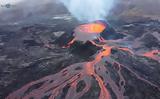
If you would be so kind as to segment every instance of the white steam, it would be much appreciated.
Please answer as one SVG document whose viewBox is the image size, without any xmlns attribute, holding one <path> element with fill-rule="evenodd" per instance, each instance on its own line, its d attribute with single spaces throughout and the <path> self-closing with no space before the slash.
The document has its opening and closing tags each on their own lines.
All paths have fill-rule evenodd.
<svg viewBox="0 0 160 99">
<path fill-rule="evenodd" d="M 105 19 L 105 18 L 109 13 L 111 9 L 112 9 L 114 4 L 114 0 L 60 0 L 67 8 L 73 16 L 79 20 L 80 21 L 90 21 L 88 22 L 92 21 Z"/>
</svg>

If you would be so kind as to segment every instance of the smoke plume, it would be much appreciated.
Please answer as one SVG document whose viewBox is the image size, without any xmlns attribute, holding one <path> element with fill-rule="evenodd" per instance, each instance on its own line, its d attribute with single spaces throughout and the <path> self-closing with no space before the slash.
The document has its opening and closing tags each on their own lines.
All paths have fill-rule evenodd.
<svg viewBox="0 0 160 99">
<path fill-rule="evenodd" d="M 114 0 L 60 0 L 67 8 L 72 15 L 80 21 L 90 21 L 88 22 L 92 21 L 105 19 L 105 18 L 109 13 L 111 9 L 112 9 L 114 4 Z"/>
</svg>

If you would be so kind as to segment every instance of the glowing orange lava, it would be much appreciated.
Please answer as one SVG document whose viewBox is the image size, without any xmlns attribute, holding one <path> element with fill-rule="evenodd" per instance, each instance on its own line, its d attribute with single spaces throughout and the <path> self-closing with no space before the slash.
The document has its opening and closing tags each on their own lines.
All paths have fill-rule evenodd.
<svg viewBox="0 0 160 99">
<path fill-rule="evenodd" d="M 63 48 L 68 48 L 77 40 L 75 38 L 71 40 L 67 45 L 62 47 Z"/>
<path fill-rule="evenodd" d="M 106 87 L 107 83 L 109 83 L 113 91 L 116 92 L 117 97 L 121 97 L 117 99 L 123 99 L 123 91 L 119 90 L 119 87 L 114 83 L 113 82 L 111 78 L 105 74 L 105 73 L 107 69 L 104 65 L 98 65 L 100 64 L 103 57 L 109 57 L 111 53 L 111 51 L 113 47 L 105 44 L 103 45 L 96 44 L 94 41 L 89 41 L 93 44 L 98 47 L 102 47 L 102 50 L 96 55 L 94 60 L 89 62 L 81 63 L 73 65 L 70 66 L 64 69 L 60 72 L 56 74 L 48 76 L 36 81 L 30 83 L 26 85 L 20 89 L 10 94 L 6 99 L 30 99 L 28 98 L 40 99 L 48 95 L 49 99 L 54 99 L 61 94 L 63 94 L 61 92 L 64 87 L 68 85 L 70 85 L 70 87 L 65 98 L 66 99 L 78 99 L 83 96 L 86 92 L 88 92 L 91 86 L 91 80 L 94 79 L 97 81 L 100 88 L 100 92 L 99 99 L 111 99 L 111 97 L 110 93 L 107 89 Z M 86 86 L 85 87 L 81 92 L 76 92 L 77 84 L 82 80 L 84 81 Z M 35 85 L 37 85 L 38 84 L 42 84 L 39 88 L 28 91 L 31 88 Z M 68 44 L 71 45 L 74 41 L 73 39 L 72 42 Z M 78 70 L 76 68 L 82 68 Z M 123 79 L 123 77 L 120 78 Z M 106 79 L 107 77 L 108 79 L 108 80 Z M 100 76 L 101 74 L 101 78 Z"/>
<path fill-rule="evenodd" d="M 160 57 L 157 55 L 160 55 L 160 50 L 152 50 L 154 51 L 150 51 L 143 54 L 143 56 L 148 57 L 152 59 L 160 61 Z"/>
<path fill-rule="evenodd" d="M 72 34 L 75 36 L 67 45 L 62 47 L 63 48 L 67 48 L 71 46 L 74 42 L 80 40 L 78 41 L 83 41 L 83 42 L 91 40 L 97 39 L 101 42 L 105 42 L 105 39 L 98 34 L 102 33 L 105 29 L 107 27 L 103 24 L 99 22 L 100 23 L 93 23 L 81 25 L 77 27 L 74 31 L 76 33 Z"/>
<path fill-rule="evenodd" d="M 10 94 L 5 98 L 8 99 L 41 99 L 45 97 L 48 97 L 48 99 L 55 99 L 56 97 L 60 97 L 63 92 L 63 90 L 66 86 L 70 86 L 64 98 L 62 99 L 78 99 L 88 92 L 91 87 L 92 83 L 92 80 L 96 80 L 98 83 L 100 90 L 99 99 L 111 99 L 111 95 L 108 89 L 107 88 L 107 84 L 109 84 L 111 89 L 115 94 L 117 98 L 118 99 L 125 99 L 124 93 L 125 87 L 125 80 L 122 75 L 121 72 L 121 66 L 122 66 L 133 73 L 133 74 L 137 76 L 137 78 L 142 80 L 156 87 L 157 86 L 148 81 L 142 78 L 135 73 L 129 68 L 124 66 L 117 62 L 113 62 L 118 65 L 118 69 L 117 72 L 119 76 L 120 80 L 118 81 L 119 85 L 116 84 L 112 79 L 109 72 L 107 73 L 106 73 L 108 70 L 107 66 L 103 65 L 102 59 L 110 56 L 111 55 L 111 51 L 114 47 L 115 48 L 132 53 L 133 53 L 130 49 L 126 48 L 118 48 L 115 46 L 110 46 L 106 44 L 101 45 L 91 40 L 90 42 L 94 45 L 103 49 L 98 53 L 96 54 L 94 60 L 88 62 L 78 63 L 67 67 L 61 71 L 55 74 L 48 76 L 36 81 L 34 81 L 26 85 L 14 92 Z M 92 32 L 98 33 L 103 31 L 105 27 L 99 24 L 89 24 L 80 26 L 81 27 L 83 31 L 87 31 L 89 33 L 94 33 Z M 77 86 L 80 81 L 84 81 L 85 83 L 85 87 L 79 92 L 75 91 L 77 90 Z M 75 37 L 66 47 L 68 47 L 76 41 Z M 154 52 L 143 54 L 146 56 L 151 56 L 152 58 L 152 54 L 156 52 L 154 50 Z M 40 84 L 40 86 L 38 87 L 34 87 L 34 86 Z M 119 83 L 123 82 L 124 84 L 122 85 Z"/>
<path fill-rule="evenodd" d="M 95 67 L 95 62 L 98 60 L 96 60 L 92 62 L 88 62 L 85 67 L 86 67 L 87 71 L 88 74 L 94 77 L 95 77 L 95 78 L 97 81 L 99 85 L 101 90 L 100 94 L 99 99 L 110 99 L 110 95 L 108 90 L 106 88 L 103 81 L 100 77 L 100 76 L 96 74 L 94 70 L 95 70 L 94 65 Z"/>
<path fill-rule="evenodd" d="M 99 33 L 103 32 L 106 27 L 105 25 L 98 23 L 89 23 L 91 24 L 86 24 L 78 26 L 76 29 L 79 31 L 86 33 L 95 33 L 99 34 Z"/>
</svg>

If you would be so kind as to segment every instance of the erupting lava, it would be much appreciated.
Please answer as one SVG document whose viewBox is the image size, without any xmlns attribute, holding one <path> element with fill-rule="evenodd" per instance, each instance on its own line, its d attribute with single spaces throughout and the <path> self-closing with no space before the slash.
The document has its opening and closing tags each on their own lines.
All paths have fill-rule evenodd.
<svg viewBox="0 0 160 99">
<path fill-rule="evenodd" d="M 94 23 L 86 24 L 78 26 L 74 31 L 74 34 L 73 34 L 75 38 L 75 40 L 80 41 L 86 42 L 86 41 L 98 39 L 102 41 L 103 41 L 102 37 L 100 36 L 100 32 L 101 33 L 105 30 L 106 26 L 105 24 L 99 22 L 95 23 L 97 22 Z"/>
<path fill-rule="evenodd" d="M 92 33 L 99 34 L 100 33 L 106 28 L 104 24 L 100 23 L 91 23 L 89 24 L 85 24 L 80 26 L 76 28 L 78 32 L 79 31 L 82 32 L 89 33 L 94 34 Z"/>
<path fill-rule="evenodd" d="M 117 98 L 118 99 L 125 99 L 124 93 L 125 89 L 124 88 L 125 84 L 125 80 L 122 75 L 121 72 L 121 64 L 117 62 L 115 62 L 111 65 L 115 66 L 114 65 L 118 66 L 118 69 L 115 68 L 120 78 L 118 86 L 112 79 L 110 75 L 110 73 L 107 67 L 107 63 L 103 62 L 103 60 L 110 56 L 111 52 L 112 49 L 115 48 L 129 52 L 132 54 L 133 52 L 131 51 L 127 48 L 118 48 L 114 46 L 110 46 L 106 44 L 101 44 L 103 45 L 98 44 L 92 39 L 86 39 L 89 41 L 94 45 L 98 47 L 101 47 L 102 49 L 100 52 L 95 55 L 95 59 L 91 61 L 87 62 L 79 63 L 69 66 L 61 71 L 55 74 L 48 76 L 36 81 L 34 81 L 24 86 L 20 89 L 10 94 L 9 95 L 6 99 L 41 99 L 45 97 L 45 98 L 52 99 L 63 99 L 78 99 L 81 97 L 90 90 L 92 83 L 93 80 L 96 80 L 100 88 L 99 99 L 110 99 L 112 98 L 109 90 L 107 89 L 108 85 L 109 85 L 111 89 L 115 94 Z M 95 32 L 96 34 L 102 32 L 105 27 L 101 25 L 93 24 L 86 24 L 88 25 L 83 25 L 78 28 L 79 29 L 78 31 L 85 31 L 85 33 L 89 33 L 87 35 L 91 34 L 91 33 Z M 82 81 L 85 83 L 85 87 L 80 91 L 78 93 L 77 88 L 78 84 Z M 70 43 L 69 41 L 68 47 L 72 44 L 77 40 L 82 40 L 75 36 L 75 37 Z M 62 96 L 63 91 L 67 86 L 69 87 L 67 93 L 66 91 L 66 95 Z M 143 78 L 139 77 L 137 78 L 141 79 Z M 127 69 L 131 71 L 128 67 Z"/>
<path fill-rule="evenodd" d="M 86 42 L 86 41 L 98 39 L 100 42 L 104 42 L 106 40 L 102 39 L 104 38 L 100 36 L 100 32 L 101 33 L 105 30 L 106 26 L 106 25 L 100 22 L 96 22 L 94 23 L 86 24 L 78 26 L 74 31 L 74 38 L 66 45 L 68 46 L 63 46 L 63 48 L 67 48 L 71 46 L 75 41 L 81 41 Z"/>
<path fill-rule="evenodd" d="M 108 57 L 111 53 L 111 51 L 112 47 L 105 45 L 99 45 L 91 41 L 93 44 L 99 47 L 103 47 L 103 48 L 102 52 L 98 53 L 96 56 L 95 60 L 88 62 L 81 63 L 69 66 L 60 72 L 56 74 L 48 76 L 36 81 L 30 83 L 26 85 L 20 89 L 10 94 L 6 99 L 22 99 L 20 98 L 27 99 L 33 98 L 36 99 L 40 99 L 45 97 L 49 97 L 49 99 L 54 99 L 59 96 L 62 92 L 63 88 L 67 86 L 67 85 L 70 86 L 70 87 L 65 98 L 66 99 L 78 99 L 84 95 L 91 87 L 91 80 L 95 79 L 98 83 L 101 90 L 100 91 L 99 99 L 111 99 L 109 92 L 106 87 L 107 84 L 110 84 L 114 91 L 117 93 L 118 99 L 123 99 L 123 87 L 125 86 L 120 86 L 121 88 L 120 87 L 121 90 L 119 90 L 119 88 L 112 80 L 109 75 L 106 74 L 107 70 L 107 68 L 103 65 L 102 65 L 101 61 L 103 57 Z M 84 81 L 85 83 L 85 88 L 80 92 L 76 92 L 77 86 L 77 85 L 80 81 Z M 38 88 L 34 89 L 33 90 L 34 86 L 39 86 Z M 123 77 L 120 77 L 123 82 L 125 82 L 124 81 Z"/>
</svg>

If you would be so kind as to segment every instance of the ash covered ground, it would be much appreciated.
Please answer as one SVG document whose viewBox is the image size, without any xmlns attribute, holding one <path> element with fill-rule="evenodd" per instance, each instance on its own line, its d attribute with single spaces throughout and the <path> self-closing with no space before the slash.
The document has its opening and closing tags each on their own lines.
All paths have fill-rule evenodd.
<svg viewBox="0 0 160 99">
<path fill-rule="evenodd" d="M 44 77 L 56 74 L 69 67 L 78 63 L 82 63 L 94 60 L 94 55 L 100 51 L 100 49 L 89 42 L 85 44 L 79 42 L 75 42 L 70 48 L 62 48 L 62 46 L 67 44 L 72 36 L 73 29 L 79 25 L 77 21 L 68 14 L 57 14 L 51 19 L 39 22 L 19 23 L 0 24 L 0 99 L 4 99 L 11 93 L 21 88 L 25 85 L 29 83 L 43 78 Z M 110 57 L 105 62 L 104 67 L 107 68 L 108 72 L 106 75 L 107 80 L 114 82 L 115 86 L 124 93 L 118 93 L 119 91 L 112 90 L 112 84 L 108 83 L 106 84 L 106 88 L 108 89 L 112 99 L 123 99 L 117 96 L 122 95 L 124 99 L 160 99 L 160 67 L 159 54 L 154 54 L 155 58 L 151 57 L 144 56 L 144 53 L 149 52 L 155 50 L 160 50 L 160 21 L 150 18 L 146 18 L 138 16 L 133 18 L 129 17 L 129 19 L 124 18 L 114 19 L 110 19 L 109 22 L 112 27 L 114 32 L 119 33 L 123 35 L 117 42 L 112 42 L 111 45 L 123 47 L 126 47 L 132 50 L 134 54 L 129 53 L 128 51 L 120 50 L 116 48 L 112 49 Z M 95 79 L 91 79 L 91 88 L 79 99 L 98 99 L 100 92 L 100 88 L 97 81 Z M 66 86 L 60 93 L 55 99 L 65 99 L 67 93 L 70 86 Z M 28 94 L 34 90 L 39 88 L 42 84 L 37 83 L 27 90 L 24 95 Z M 77 84 L 77 90 L 82 91 L 86 84 L 82 81 Z M 47 95 L 42 98 L 45 99 L 49 99 Z M 122 64 L 121 65 L 121 68 L 119 68 L 117 63 Z M 98 72 L 97 68 L 97 73 L 101 72 L 101 67 Z M 105 83 L 105 79 L 102 76 L 102 78 Z M 113 60 L 117 62 L 118 63 L 113 62 Z"/>
</svg>

